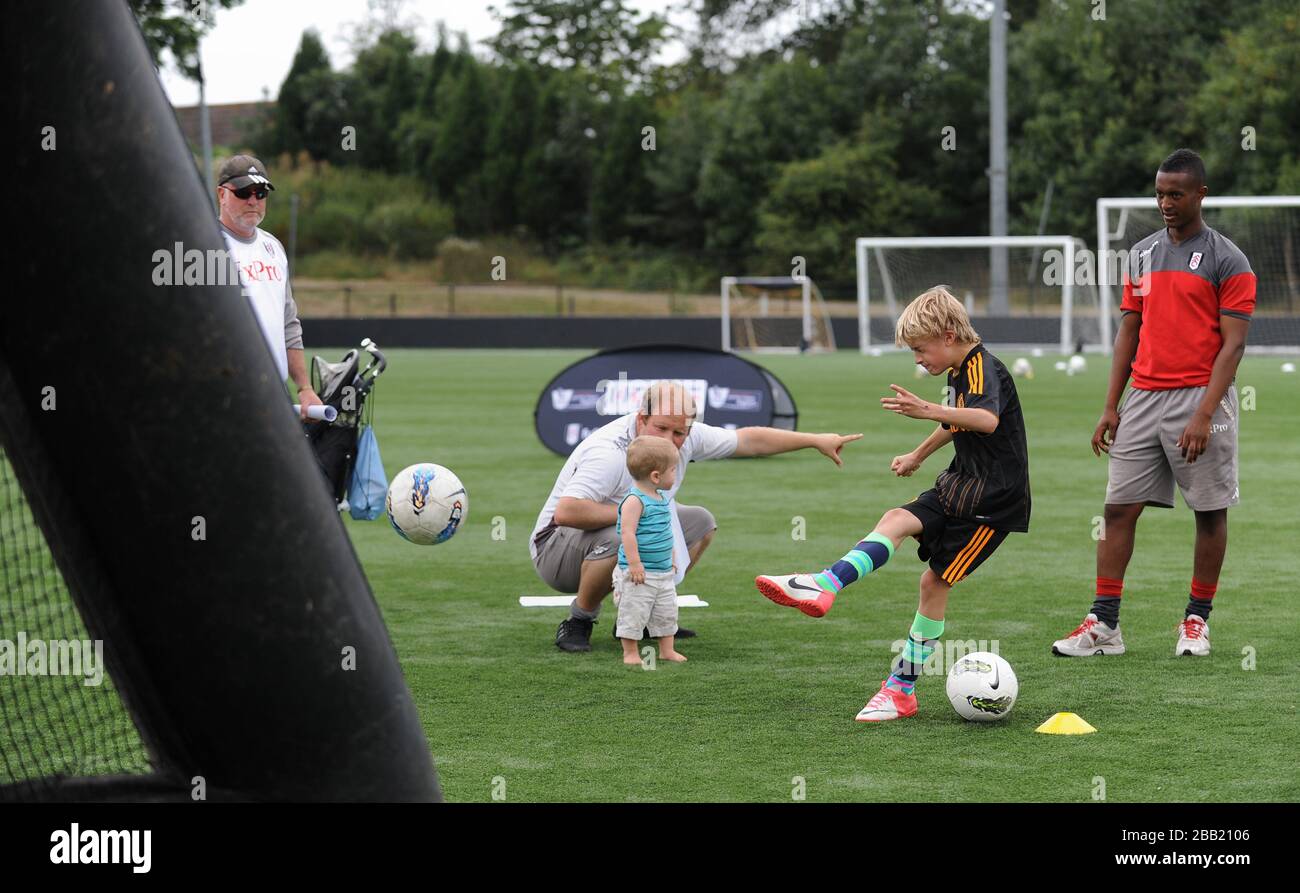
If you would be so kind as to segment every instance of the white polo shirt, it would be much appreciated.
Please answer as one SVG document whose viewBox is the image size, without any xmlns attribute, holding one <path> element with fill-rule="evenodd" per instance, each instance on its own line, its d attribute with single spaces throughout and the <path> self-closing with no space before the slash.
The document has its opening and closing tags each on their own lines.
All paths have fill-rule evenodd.
<svg viewBox="0 0 1300 893">
<path fill-rule="evenodd" d="M 231 257 L 237 265 L 240 283 L 249 300 L 282 381 L 288 378 L 287 350 L 303 348 L 301 327 L 288 278 L 287 256 L 280 242 L 272 235 L 257 227 L 250 238 L 244 239 L 221 224 L 221 230 Z"/>
<path fill-rule="evenodd" d="M 636 413 L 629 413 L 610 422 L 591 434 L 577 446 L 564 465 L 529 537 L 530 556 L 536 560 L 537 552 L 534 540 L 538 532 L 550 525 L 559 499 L 565 497 L 584 499 L 617 506 L 635 482 L 627 468 L 627 448 L 635 437 Z M 689 461 L 721 459 L 734 455 L 737 445 L 737 434 L 735 430 L 694 422 L 679 452 L 679 464 L 675 485 L 666 494 L 673 498 L 682 485 Z"/>
</svg>

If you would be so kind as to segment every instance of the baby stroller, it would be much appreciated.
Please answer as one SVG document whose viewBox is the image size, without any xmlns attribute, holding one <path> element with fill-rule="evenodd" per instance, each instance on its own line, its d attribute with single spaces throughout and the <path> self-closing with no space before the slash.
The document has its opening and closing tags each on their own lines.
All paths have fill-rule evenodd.
<svg viewBox="0 0 1300 893">
<path fill-rule="evenodd" d="M 386 358 L 374 343 L 368 337 L 361 342 L 361 349 L 351 349 L 338 363 L 329 363 L 319 356 L 314 357 L 312 373 L 313 388 L 324 403 L 338 411 L 334 422 L 303 422 L 304 429 L 340 511 L 348 510 L 346 495 L 356 459 L 362 427 L 371 423 L 373 411 L 366 408 L 367 400 L 377 378 L 386 369 Z M 359 371 L 361 350 L 371 355 L 369 363 Z"/>
</svg>

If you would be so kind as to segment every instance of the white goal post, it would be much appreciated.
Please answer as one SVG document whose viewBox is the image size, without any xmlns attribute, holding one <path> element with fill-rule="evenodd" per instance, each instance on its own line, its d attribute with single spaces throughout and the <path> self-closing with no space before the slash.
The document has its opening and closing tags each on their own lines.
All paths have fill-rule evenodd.
<svg viewBox="0 0 1300 893">
<path fill-rule="evenodd" d="M 823 297 L 815 282 L 807 275 L 796 277 L 722 277 L 720 281 L 722 350 L 726 351 L 747 350 L 770 352 L 834 351 L 836 347 L 833 329 Z"/>
<path fill-rule="evenodd" d="M 1202 215 L 1206 224 L 1232 240 L 1246 255 L 1257 278 L 1257 301 L 1249 338 L 1251 352 L 1300 350 L 1300 195 L 1258 196 L 1207 196 L 1202 202 Z M 1134 197 L 1104 197 L 1097 199 L 1097 263 L 1103 319 L 1109 320 L 1111 310 L 1118 307 L 1117 295 L 1122 286 L 1123 260 L 1132 245 L 1164 226 L 1154 196 Z"/>
<path fill-rule="evenodd" d="M 990 342 L 1058 344 L 1062 353 L 1072 353 L 1079 338 L 1091 349 L 1104 349 L 1110 321 L 1098 315 L 1095 287 L 1075 287 L 1076 253 L 1084 247 L 1080 239 L 1062 235 L 1037 236 L 865 237 L 856 239 L 859 344 L 862 354 L 873 351 L 870 323 L 873 307 L 881 307 L 892 328 L 904 306 L 920 292 L 936 284 L 947 284 L 959 298 L 965 293 L 968 308 L 974 309 L 976 300 L 989 300 L 998 289 L 1009 310 L 1001 328 L 1007 335 L 991 338 Z M 1006 265 L 1009 280 L 999 287 L 991 281 L 990 253 L 1003 251 L 1015 261 Z M 893 346 L 893 337 L 882 334 L 874 349 Z M 1016 327 L 1005 323 L 1025 323 Z"/>
</svg>

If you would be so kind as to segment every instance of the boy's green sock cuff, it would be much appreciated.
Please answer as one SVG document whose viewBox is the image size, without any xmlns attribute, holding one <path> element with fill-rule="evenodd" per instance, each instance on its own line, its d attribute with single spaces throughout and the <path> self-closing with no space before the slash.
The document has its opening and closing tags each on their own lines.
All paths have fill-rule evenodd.
<svg viewBox="0 0 1300 893">
<path fill-rule="evenodd" d="M 875 542 L 884 545 L 888 552 L 889 558 L 893 558 L 895 547 L 891 539 L 887 536 L 878 532 L 873 531 L 863 539 L 867 542 Z"/>
<path fill-rule="evenodd" d="M 944 621 L 931 619 L 924 616 L 918 611 L 915 616 L 911 629 L 911 633 L 923 639 L 937 639 L 942 636 L 944 629 Z"/>
</svg>

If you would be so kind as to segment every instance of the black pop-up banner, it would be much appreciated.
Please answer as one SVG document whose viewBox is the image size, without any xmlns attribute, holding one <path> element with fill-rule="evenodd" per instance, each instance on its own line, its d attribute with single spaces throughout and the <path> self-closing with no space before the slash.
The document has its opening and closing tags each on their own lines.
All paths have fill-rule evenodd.
<svg viewBox="0 0 1300 893">
<path fill-rule="evenodd" d="M 564 368 L 542 391 L 534 414 L 537 433 L 544 446 L 565 457 L 587 436 L 608 422 L 637 409 L 646 387 L 653 381 L 667 379 L 682 382 L 695 399 L 699 420 L 720 427 L 770 426 L 795 431 L 798 411 L 785 386 L 769 371 L 734 354 L 716 350 L 674 345 L 656 345 L 603 351 Z"/>
</svg>

